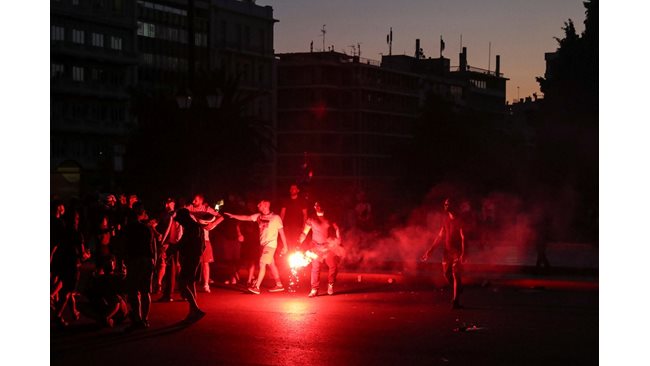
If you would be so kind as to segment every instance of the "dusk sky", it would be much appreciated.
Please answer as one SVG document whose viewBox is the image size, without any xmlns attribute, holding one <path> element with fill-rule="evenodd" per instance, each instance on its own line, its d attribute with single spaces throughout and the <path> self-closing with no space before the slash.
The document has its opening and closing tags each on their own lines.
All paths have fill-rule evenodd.
<svg viewBox="0 0 650 366">
<path fill-rule="evenodd" d="M 554 51 L 558 46 L 553 37 L 563 37 L 563 32 L 561 28 L 566 20 L 572 18 L 579 33 L 584 30 L 585 11 L 582 0 L 546 0 L 542 1 L 486 0 L 329 0 L 325 1 L 305 0 L 258 0 L 257 5 L 271 5 L 274 10 L 274 18 L 279 20 L 275 27 L 275 53 L 294 52 L 309 52 L 310 41 L 314 41 L 314 50 L 322 49 L 321 27 L 326 24 L 326 47 L 333 45 L 336 51 L 352 53 L 351 45 L 361 44 L 361 57 L 377 60 L 381 59 L 380 53 L 389 54 L 386 39 L 389 29 L 393 28 L 393 55 L 404 54 L 414 56 L 415 39 L 419 38 L 426 57 L 439 57 L 440 35 L 445 43 L 444 57 L 451 58 L 451 66 L 457 66 L 461 35 L 468 54 L 468 65 L 488 70 L 489 43 L 491 42 L 491 57 L 489 68 L 494 71 L 496 54 L 501 55 L 501 71 L 508 79 L 506 100 L 510 102 L 517 98 L 517 85 L 521 99 L 540 91 L 534 77 L 543 76 L 545 69 L 544 53 Z"/>
</svg>

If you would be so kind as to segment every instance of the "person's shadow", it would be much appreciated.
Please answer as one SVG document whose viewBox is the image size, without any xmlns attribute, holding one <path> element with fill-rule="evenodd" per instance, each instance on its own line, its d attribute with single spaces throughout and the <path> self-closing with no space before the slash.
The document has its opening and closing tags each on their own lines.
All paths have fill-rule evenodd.
<svg viewBox="0 0 650 366">
<path fill-rule="evenodd" d="M 95 323 L 72 325 L 63 330 L 53 331 L 50 342 L 51 356 L 52 360 L 70 353 L 75 353 L 81 351 L 85 352 L 99 350 L 117 345 L 136 341 L 144 339 L 163 336 L 181 331 L 186 328 L 199 321 L 200 319 L 189 320 L 185 319 L 160 328 L 150 329 L 143 329 L 131 331 L 125 331 L 125 327 L 121 325 L 111 329 L 105 329 L 100 325 Z M 83 333 L 93 332 L 94 331 L 99 331 L 99 333 L 88 336 L 79 336 Z"/>
</svg>

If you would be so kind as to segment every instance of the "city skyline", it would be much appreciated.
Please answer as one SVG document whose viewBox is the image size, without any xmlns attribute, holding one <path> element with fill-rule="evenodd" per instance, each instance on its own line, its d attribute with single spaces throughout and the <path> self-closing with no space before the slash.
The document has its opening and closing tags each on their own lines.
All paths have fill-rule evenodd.
<svg viewBox="0 0 650 366">
<path fill-rule="evenodd" d="M 572 1 L 552 0 L 543 2 L 500 0 L 483 1 L 475 0 L 454 1 L 448 0 L 434 2 L 423 0 L 411 0 L 399 3 L 399 12 L 395 16 L 396 2 L 384 0 L 354 2 L 337 0 L 322 2 L 275 0 L 258 0 L 257 5 L 269 5 L 273 7 L 275 20 L 274 43 L 275 53 L 308 52 L 312 41 L 315 51 L 323 49 L 322 28 L 326 24 L 325 49 L 333 45 L 335 51 L 353 54 L 352 46 L 360 45 L 361 57 L 376 60 L 390 51 L 385 36 L 393 29 L 392 55 L 404 54 L 414 56 L 415 40 L 419 38 L 426 57 L 437 58 L 440 54 L 440 36 L 446 45 L 442 55 L 450 59 L 452 67 L 458 65 L 462 37 L 462 46 L 467 48 L 469 66 L 495 71 L 495 55 L 501 55 L 501 72 L 508 78 L 506 96 L 508 102 L 536 94 L 541 95 L 535 77 L 544 76 L 545 68 L 544 53 L 555 51 L 558 45 L 554 37 L 562 38 L 564 22 L 572 19 L 579 34 L 584 30 L 585 9 L 581 0 Z M 363 20 L 356 19 L 363 13 Z"/>
</svg>

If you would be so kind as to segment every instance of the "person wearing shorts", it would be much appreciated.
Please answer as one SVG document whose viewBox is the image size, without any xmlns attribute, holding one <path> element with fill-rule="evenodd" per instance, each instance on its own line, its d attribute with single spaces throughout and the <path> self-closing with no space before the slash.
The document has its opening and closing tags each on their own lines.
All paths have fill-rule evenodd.
<svg viewBox="0 0 650 366">
<path fill-rule="evenodd" d="M 258 224 L 259 229 L 261 252 L 259 261 L 260 265 L 259 273 L 256 281 L 254 285 L 248 288 L 248 291 L 254 294 L 260 294 L 260 287 L 264 279 L 267 265 L 269 267 L 276 283 L 276 286 L 270 289 L 269 292 L 280 292 L 284 290 L 274 258 L 278 243 L 278 234 L 282 240 L 283 245 L 281 255 L 287 254 L 287 242 L 280 216 L 271 212 L 270 207 L 270 201 L 266 200 L 261 200 L 257 206 L 259 213 L 251 215 L 237 215 L 229 213 L 224 214 L 231 218 L 242 221 L 252 221 Z"/>
</svg>

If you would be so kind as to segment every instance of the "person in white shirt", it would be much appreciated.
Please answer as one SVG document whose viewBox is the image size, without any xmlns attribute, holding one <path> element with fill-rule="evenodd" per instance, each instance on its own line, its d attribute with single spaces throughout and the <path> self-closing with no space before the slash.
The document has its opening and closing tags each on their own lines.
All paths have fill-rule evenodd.
<svg viewBox="0 0 650 366">
<path fill-rule="evenodd" d="M 287 242 L 280 216 L 271 212 L 270 207 L 270 201 L 266 200 L 261 200 L 257 206 L 259 213 L 251 215 L 237 215 L 229 213 L 224 213 L 227 217 L 242 221 L 252 221 L 258 223 L 260 234 L 260 243 L 261 249 L 259 274 L 254 285 L 248 288 L 248 292 L 260 295 L 260 287 L 264 279 L 266 271 L 266 267 L 268 264 L 277 286 L 269 289 L 269 292 L 280 292 L 284 290 L 277 267 L 274 260 L 274 255 L 278 245 L 278 235 L 280 236 L 283 245 L 281 255 L 287 254 Z"/>
</svg>

